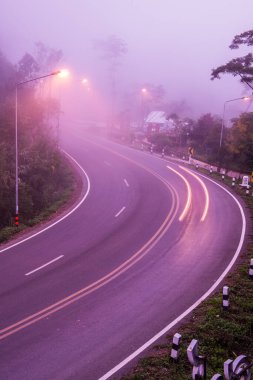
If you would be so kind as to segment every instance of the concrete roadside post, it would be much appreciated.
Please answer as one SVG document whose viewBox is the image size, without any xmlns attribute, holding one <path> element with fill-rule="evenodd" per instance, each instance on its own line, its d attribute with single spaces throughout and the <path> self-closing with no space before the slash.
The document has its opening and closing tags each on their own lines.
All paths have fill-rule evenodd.
<svg viewBox="0 0 253 380">
<path fill-rule="evenodd" d="M 175 333 L 173 337 L 172 347 L 171 351 L 171 355 L 170 355 L 172 359 L 177 360 L 178 360 L 179 354 L 179 347 L 181 339 L 181 335 L 179 333 Z"/>
<path fill-rule="evenodd" d="M 223 289 L 223 308 L 224 310 L 228 310 L 229 306 L 229 288 L 228 286 L 224 286 Z"/>
<path fill-rule="evenodd" d="M 251 258 L 250 263 L 249 272 L 249 276 L 252 280 L 253 278 L 253 258 Z"/>
</svg>

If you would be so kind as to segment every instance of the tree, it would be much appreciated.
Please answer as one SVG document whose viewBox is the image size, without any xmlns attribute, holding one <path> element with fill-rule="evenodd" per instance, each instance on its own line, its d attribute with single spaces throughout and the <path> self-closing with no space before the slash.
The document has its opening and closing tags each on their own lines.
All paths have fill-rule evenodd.
<svg viewBox="0 0 253 380">
<path fill-rule="evenodd" d="M 230 160 L 230 164 L 234 165 L 235 169 L 243 171 L 253 171 L 253 112 L 248 113 L 242 113 L 239 118 L 234 118 L 232 127 L 228 130 L 226 142 L 226 147 Z"/>
<path fill-rule="evenodd" d="M 120 63 L 120 59 L 123 55 L 127 53 L 127 45 L 125 41 L 114 35 L 110 35 L 107 39 L 103 40 L 94 40 L 94 47 L 102 53 L 101 58 L 107 61 L 108 65 L 109 74 L 111 89 L 111 119 L 110 124 L 113 125 L 114 123 L 115 109 L 114 111 L 115 106 L 116 92 L 116 75 L 121 62 Z"/>
<path fill-rule="evenodd" d="M 208 113 L 200 117 L 193 129 L 191 133 L 191 137 L 197 154 L 203 155 L 204 159 L 214 162 L 218 159 L 219 139 L 221 127 L 221 119 Z"/>
<path fill-rule="evenodd" d="M 18 63 L 17 68 L 17 82 L 25 81 L 30 79 L 37 75 L 38 75 L 39 69 L 39 65 L 35 58 L 29 53 L 25 53 L 24 55 Z"/>
<path fill-rule="evenodd" d="M 211 76 L 211 80 L 220 79 L 220 75 L 228 73 L 233 75 L 234 77 L 239 76 L 242 83 L 246 83 L 253 90 L 252 82 L 253 84 L 253 57 L 252 53 L 248 53 L 247 55 L 233 59 L 224 65 L 218 67 L 212 70 Z M 238 49 L 240 45 L 253 46 L 253 30 L 250 30 L 235 36 L 230 46 L 231 49 Z"/>
<path fill-rule="evenodd" d="M 27 222 L 55 201 L 66 187 L 66 175 L 57 145 L 50 132 L 49 116 L 54 117 L 59 111 L 59 106 L 56 99 L 41 97 L 38 91 L 39 80 L 20 87 L 18 101 L 18 138 L 19 170 L 19 201 L 21 222 Z M 0 177 L 0 228 L 13 224 L 13 218 L 15 211 L 15 98 L 15 83 L 39 75 L 40 65 L 32 54 L 26 53 L 16 66 L 12 65 L 0 51 Z"/>
<path fill-rule="evenodd" d="M 192 110 L 184 98 L 183 100 L 177 101 L 172 101 L 163 105 L 163 109 L 168 113 L 171 113 L 176 114 L 181 116 L 179 117 L 187 116 L 187 114 Z"/>
<path fill-rule="evenodd" d="M 0 52 L 0 100 L 1 104 L 5 101 L 6 97 L 6 93 L 10 93 L 13 89 L 14 83 L 14 77 L 15 71 L 13 65 L 9 62 L 1 51 Z"/>
<path fill-rule="evenodd" d="M 54 70 L 62 58 L 63 54 L 61 50 L 54 49 L 47 46 L 41 42 L 35 42 L 35 50 L 34 54 L 29 53 L 25 53 L 18 63 L 16 67 L 17 74 L 18 78 L 17 77 L 17 82 L 28 80 L 36 76 L 46 74 Z"/>
<path fill-rule="evenodd" d="M 40 73 L 44 74 L 48 72 L 52 71 L 56 69 L 56 67 L 61 60 L 63 56 L 63 54 L 61 50 L 52 48 L 47 46 L 43 43 L 39 41 L 35 43 L 35 53 L 34 55 L 36 60 L 39 64 Z"/>
<path fill-rule="evenodd" d="M 164 150 L 165 148 L 165 153 L 168 153 L 170 148 L 175 147 L 175 145 L 172 137 L 167 135 L 163 133 L 157 133 L 150 136 L 149 139 L 150 142 L 155 145 L 155 150 L 161 152 L 163 148 Z"/>
<path fill-rule="evenodd" d="M 94 43 L 94 47 L 99 50 L 100 50 L 102 54 L 102 58 L 108 61 L 110 69 L 117 69 L 117 68 L 120 64 L 120 60 L 119 60 L 122 55 L 126 54 L 127 50 L 127 45 L 125 41 L 118 37 L 114 35 L 110 35 L 107 39 L 101 40 L 95 40 Z"/>
</svg>

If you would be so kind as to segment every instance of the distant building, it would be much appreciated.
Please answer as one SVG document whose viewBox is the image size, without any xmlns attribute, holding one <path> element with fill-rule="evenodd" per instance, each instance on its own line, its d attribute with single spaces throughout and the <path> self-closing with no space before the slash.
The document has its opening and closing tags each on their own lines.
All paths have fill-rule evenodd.
<svg viewBox="0 0 253 380">
<path fill-rule="evenodd" d="M 171 118 L 168 121 L 166 112 L 162 111 L 151 111 L 144 121 L 144 132 L 148 135 L 149 135 L 161 132 L 166 132 L 174 128 L 175 126 L 174 122 Z"/>
</svg>

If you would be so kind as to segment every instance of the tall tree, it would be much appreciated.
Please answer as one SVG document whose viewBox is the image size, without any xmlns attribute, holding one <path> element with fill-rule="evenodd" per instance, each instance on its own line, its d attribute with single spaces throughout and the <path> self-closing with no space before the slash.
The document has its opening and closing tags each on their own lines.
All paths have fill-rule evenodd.
<svg viewBox="0 0 253 380">
<path fill-rule="evenodd" d="M 53 116 L 60 110 L 55 100 L 39 96 L 37 89 L 38 81 L 19 86 L 18 97 L 18 143 L 19 165 L 19 204 L 22 221 L 28 221 L 55 200 L 59 191 L 65 180 L 63 175 L 59 173 L 62 169 L 60 155 L 49 129 L 48 113 Z M 17 82 L 30 79 L 40 75 L 40 67 L 33 55 L 26 53 L 16 66 L 12 65 L 0 51 L 0 216 L 0 228 L 12 224 L 15 209 L 15 86 Z"/>
<path fill-rule="evenodd" d="M 99 40 L 94 41 L 94 48 L 101 52 L 101 58 L 107 61 L 108 67 L 110 84 L 111 88 L 111 125 L 115 124 L 114 123 L 115 110 L 116 94 L 116 77 L 121 61 L 122 56 L 127 53 L 127 46 L 126 42 L 122 39 L 114 35 L 110 35 L 107 39 Z"/>
<path fill-rule="evenodd" d="M 242 171 L 253 171 L 253 112 L 248 113 L 242 113 L 239 118 L 234 118 L 232 127 L 229 130 L 227 134 L 226 144 L 226 148 L 230 156 L 230 161 L 238 169 Z"/>
<path fill-rule="evenodd" d="M 219 145 L 219 135 L 221 127 L 221 119 L 214 116 L 209 113 L 200 117 L 193 129 L 191 133 L 191 136 L 194 142 L 194 146 L 197 154 L 199 153 L 204 155 L 206 159 L 215 161 L 217 157 Z"/>
<path fill-rule="evenodd" d="M 228 73 L 234 76 L 239 76 L 242 83 L 246 83 L 253 90 L 253 56 L 251 52 L 247 54 L 247 55 L 233 59 L 224 65 L 218 67 L 212 70 L 211 77 L 212 80 L 216 79 L 220 79 L 220 75 Z M 235 36 L 230 46 L 231 49 L 238 49 L 242 45 L 253 46 L 253 30 L 250 30 Z"/>
<path fill-rule="evenodd" d="M 40 73 L 43 74 L 50 72 L 56 69 L 63 56 L 63 54 L 62 50 L 49 47 L 40 41 L 35 43 L 35 55 L 34 53 L 35 58 L 39 65 Z"/>
<path fill-rule="evenodd" d="M 25 53 L 23 57 L 20 60 L 17 65 L 17 82 L 28 80 L 32 78 L 38 74 L 39 70 L 39 65 L 35 58 L 29 53 Z"/>
<path fill-rule="evenodd" d="M 108 63 L 110 68 L 115 70 L 120 64 L 120 59 L 123 55 L 127 53 L 127 46 L 126 42 L 122 39 L 114 35 L 112 35 L 108 37 L 108 38 L 100 40 L 96 40 L 94 41 L 94 45 L 95 49 L 99 49 L 102 54 L 101 57 L 106 60 L 107 60 Z"/>
</svg>

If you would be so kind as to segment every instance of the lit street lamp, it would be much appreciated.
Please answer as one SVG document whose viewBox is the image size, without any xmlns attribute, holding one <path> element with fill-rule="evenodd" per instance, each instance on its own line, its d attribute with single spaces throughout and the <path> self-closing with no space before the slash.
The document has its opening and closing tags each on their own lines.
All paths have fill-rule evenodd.
<svg viewBox="0 0 253 380">
<path fill-rule="evenodd" d="M 90 83 L 89 79 L 85 78 L 84 77 L 81 81 L 82 84 L 88 93 L 89 91 L 90 93 L 91 89 Z"/>
<path fill-rule="evenodd" d="M 87 78 L 83 78 L 81 82 L 82 84 L 87 85 L 88 85 L 89 82 Z"/>
<path fill-rule="evenodd" d="M 19 196 L 18 192 L 19 188 L 18 177 L 18 87 L 27 83 L 41 79 L 48 77 L 57 75 L 61 77 L 64 77 L 68 75 L 68 71 L 66 70 L 58 70 L 49 74 L 34 78 L 24 81 L 17 83 L 16 82 L 15 89 L 15 223 L 17 227 L 19 224 Z"/>
<path fill-rule="evenodd" d="M 141 112 L 140 119 L 141 117 L 140 125 L 140 129 L 144 130 L 143 129 L 144 125 L 144 100 L 148 93 L 148 91 L 145 87 L 141 89 L 141 99 L 140 97 L 141 103 L 141 110 L 140 114 Z"/>
<path fill-rule="evenodd" d="M 237 98 L 225 101 L 224 103 L 223 110 L 222 123 L 220 137 L 220 142 L 219 147 L 221 148 L 222 145 L 223 133 L 225 125 L 224 119 L 225 115 L 225 112 L 226 104 L 233 101 L 240 100 L 249 100 L 250 98 L 250 96 L 246 96 L 238 98 Z"/>
</svg>

